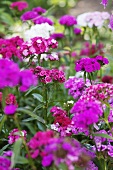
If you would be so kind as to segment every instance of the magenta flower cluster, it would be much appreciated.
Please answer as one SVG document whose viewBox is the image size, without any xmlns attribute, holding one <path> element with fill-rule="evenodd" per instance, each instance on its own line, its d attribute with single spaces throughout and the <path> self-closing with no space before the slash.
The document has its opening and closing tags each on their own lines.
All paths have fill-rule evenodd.
<svg viewBox="0 0 113 170">
<path fill-rule="evenodd" d="M 22 137 L 26 140 L 27 132 L 24 130 L 20 131 L 17 129 L 13 129 L 9 134 L 8 139 L 8 143 L 11 144 L 15 143 L 18 139 Z"/>
<path fill-rule="evenodd" d="M 102 116 L 103 112 L 102 109 L 99 104 L 93 101 L 78 100 L 74 105 L 71 110 L 70 112 L 73 114 L 72 122 L 73 120 L 75 127 L 79 127 L 84 129 L 88 129 L 90 125 L 94 125 L 93 124 L 98 122 L 99 121 L 99 117 Z"/>
<path fill-rule="evenodd" d="M 79 60 L 75 63 L 76 65 L 75 69 L 78 73 L 78 71 L 81 71 L 90 72 L 88 73 L 93 72 L 100 70 L 101 66 L 109 63 L 108 59 L 102 56 L 98 56 L 94 58 L 83 58 Z"/>
<path fill-rule="evenodd" d="M 104 8 L 107 6 L 108 2 L 108 0 L 102 0 L 101 4 L 105 7 Z"/>
<path fill-rule="evenodd" d="M 108 83 L 100 83 L 102 84 L 98 84 L 92 85 L 85 89 L 85 90 L 80 98 L 81 99 L 89 101 L 93 100 L 94 102 L 95 100 L 102 101 L 108 101 L 108 99 L 113 97 L 113 85 Z"/>
<path fill-rule="evenodd" d="M 32 69 L 33 73 L 38 77 L 41 82 L 45 83 L 49 83 L 53 81 L 54 83 L 54 81 L 57 82 L 55 81 L 62 83 L 66 82 L 65 81 L 65 76 L 64 72 L 57 69 L 51 69 L 51 70 L 43 68 L 44 67 L 37 66 L 37 67 Z"/>
<path fill-rule="evenodd" d="M 52 115 L 54 118 L 54 123 L 51 125 L 51 129 L 56 131 L 60 133 L 61 136 L 70 136 L 71 134 L 71 120 L 68 116 L 66 111 L 59 107 L 55 106 L 53 106 L 50 110 L 51 113 L 52 111 L 53 115 Z"/>
<path fill-rule="evenodd" d="M 41 156 L 42 160 L 42 165 L 45 167 L 47 167 L 53 164 L 58 167 L 61 163 L 65 163 L 67 166 L 69 170 L 71 170 L 75 167 L 73 166 L 76 165 L 80 167 L 84 167 L 87 166 L 88 161 L 91 159 L 91 154 L 87 153 L 85 148 L 81 147 L 80 143 L 76 140 L 75 139 L 67 138 L 55 137 L 52 131 L 47 131 L 45 132 L 37 132 L 33 138 L 32 137 L 29 143 L 28 142 L 28 146 L 29 146 L 32 158 L 36 159 L 39 156 Z M 88 159 L 84 159 L 84 157 L 86 158 Z"/>
<path fill-rule="evenodd" d="M 36 55 L 48 52 L 50 48 L 54 48 L 53 49 L 58 47 L 58 42 L 54 39 L 50 38 L 46 39 L 41 37 L 37 37 L 33 38 L 29 41 L 23 43 L 21 46 L 20 50 L 22 55 L 25 57 L 32 55 L 36 54 L 34 55 Z"/>
<path fill-rule="evenodd" d="M 1 37 L 0 42 L 0 54 L 1 54 L 3 58 L 7 58 L 11 59 L 13 57 L 19 57 L 17 58 L 22 59 L 22 55 L 20 53 L 20 49 L 19 51 L 20 47 L 24 41 L 23 40 L 23 39 L 18 36 L 16 37 L 15 37 L 8 39 L 2 39 Z"/>
<path fill-rule="evenodd" d="M 22 11 L 27 8 L 28 8 L 28 3 L 24 1 L 17 1 L 12 3 L 11 2 L 10 8 L 14 9 L 18 9 L 18 11 Z"/>
<path fill-rule="evenodd" d="M 90 82 L 87 78 L 86 81 L 86 83 L 83 78 L 80 78 L 72 77 L 70 78 L 66 81 L 65 82 L 64 87 L 65 85 L 65 88 L 69 89 L 69 90 L 68 94 L 72 96 L 73 96 L 73 98 L 77 100 L 78 98 L 79 100 L 79 96 L 80 97 L 87 86 L 90 86 Z"/>
<path fill-rule="evenodd" d="M 63 39 L 65 35 L 62 33 L 53 33 L 52 35 L 51 33 L 51 38 L 58 40 L 62 39 L 62 37 Z"/>
<path fill-rule="evenodd" d="M 48 23 L 49 25 L 53 25 L 54 24 L 52 20 L 46 17 L 42 16 L 38 16 L 38 17 L 35 18 L 37 19 L 33 19 L 34 24 L 37 24 Z"/>
<path fill-rule="evenodd" d="M 33 75 L 33 73 L 29 70 L 23 70 L 21 71 L 18 66 L 17 64 L 10 60 L 4 59 L 0 59 L 0 88 L 10 87 L 14 87 L 18 85 L 20 85 L 20 89 L 21 91 L 25 91 L 29 89 L 31 87 L 29 86 L 35 85 L 33 86 L 37 85 L 37 80 L 35 75 Z"/>
<path fill-rule="evenodd" d="M 63 25 L 68 26 L 69 27 L 77 24 L 77 21 L 75 17 L 70 15 L 65 15 L 61 17 L 59 21 L 60 24 Z"/>
</svg>

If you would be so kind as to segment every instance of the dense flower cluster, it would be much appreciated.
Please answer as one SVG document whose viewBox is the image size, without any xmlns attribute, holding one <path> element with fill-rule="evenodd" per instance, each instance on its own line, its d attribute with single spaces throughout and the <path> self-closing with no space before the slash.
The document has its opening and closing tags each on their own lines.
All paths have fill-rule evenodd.
<svg viewBox="0 0 113 170">
<path fill-rule="evenodd" d="M 48 167 L 49 166 L 53 163 L 58 167 L 61 163 L 65 163 L 67 166 L 69 170 L 73 170 L 75 165 L 81 167 L 86 167 L 87 165 L 87 164 L 91 158 L 91 154 L 87 152 L 85 148 L 81 147 L 81 146 L 78 141 L 77 141 L 74 139 L 57 137 L 57 138 L 53 136 L 53 132 L 51 131 L 47 131 L 45 132 L 37 132 L 33 138 L 32 138 L 28 144 L 28 145 L 31 150 L 31 154 L 32 158 L 37 158 L 35 157 L 41 156 L 42 158 L 42 164 L 44 167 Z"/>
<path fill-rule="evenodd" d="M 50 54 L 41 54 L 41 56 L 40 60 L 45 60 L 48 61 L 46 60 L 54 61 L 59 60 L 58 54 L 54 52 Z"/>
<path fill-rule="evenodd" d="M 76 64 L 75 70 L 78 72 L 78 71 L 93 72 L 99 70 L 100 70 L 101 66 L 109 63 L 108 59 L 102 56 L 98 56 L 94 58 L 83 58 L 77 61 Z"/>
<path fill-rule="evenodd" d="M 75 127 L 80 127 L 84 129 L 90 128 L 88 127 L 93 124 L 98 122 L 99 121 L 99 117 L 102 116 L 103 112 L 99 104 L 95 102 L 91 101 L 90 102 L 88 101 L 82 100 L 78 100 L 74 105 L 71 110 L 70 112 L 73 114 L 72 122 L 73 120 Z"/>
<path fill-rule="evenodd" d="M 25 42 L 21 45 L 21 49 L 20 50 L 23 56 L 26 57 L 32 55 L 36 54 L 35 55 L 41 54 L 45 52 L 48 52 L 50 48 L 57 48 L 58 44 L 58 42 L 54 39 L 50 38 L 46 39 L 41 37 L 36 37 L 34 38 L 33 38 L 29 41 Z"/>
<path fill-rule="evenodd" d="M 69 89 L 69 95 L 73 96 L 74 99 L 78 99 L 82 94 L 86 87 L 90 85 L 90 82 L 87 78 L 86 80 L 86 84 L 83 78 L 70 77 L 65 83 L 65 88 Z"/>
<path fill-rule="evenodd" d="M 53 106 L 50 111 L 51 112 L 54 114 L 52 115 L 54 118 L 54 122 L 51 126 L 51 130 L 52 129 L 60 133 L 61 136 L 67 136 L 71 135 L 71 120 L 68 116 L 66 111 L 59 107 L 55 106 Z"/>
<path fill-rule="evenodd" d="M 100 151 L 103 152 L 104 155 L 106 155 L 106 153 L 111 157 L 113 157 L 113 150 L 112 141 L 113 140 L 109 139 L 103 137 L 98 136 L 94 137 L 94 139 L 96 146 L 97 149 L 100 153 Z M 101 134 L 106 134 L 112 136 L 111 132 L 109 132 L 111 131 L 101 130 L 96 133 L 99 134 L 97 133 Z"/>
<path fill-rule="evenodd" d="M 78 25 L 86 27 L 87 26 L 93 28 L 91 27 L 95 26 L 99 28 L 100 28 L 104 25 L 104 21 L 109 19 L 110 18 L 110 14 L 107 12 L 101 12 L 95 11 L 97 12 L 90 12 L 81 14 L 77 17 L 77 21 Z"/>
<path fill-rule="evenodd" d="M 39 17 L 35 17 L 37 18 L 33 20 L 34 24 L 38 24 L 47 23 L 50 25 L 53 25 L 54 24 L 52 20 L 46 17 L 42 16 L 37 16 Z"/>
<path fill-rule="evenodd" d="M 28 3 L 24 1 L 17 1 L 12 3 L 11 3 L 10 7 L 13 9 L 16 9 L 17 7 L 18 11 L 21 11 L 27 8 L 28 8 Z"/>
<path fill-rule="evenodd" d="M 25 91 L 29 89 L 30 87 L 30 86 L 34 85 L 34 87 L 37 83 L 37 80 L 35 76 L 30 70 L 22 70 L 22 72 L 19 68 L 17 64 L 12 61 L 5 59 L 1 59 L 0 62 L 0 88 L 10 87 L 14 87 L 18 85 L 20 85 L 20 89 L 21 91 Z"/>
<path fill-rule="evenodd" d="M 108 83 L 100 83 L 102 84 L 98 84 L 92 85 L 85 89 L 85 90 L 80 98 L 81 99 L 87 100 L 89 101 L 91 100 L 96 101 L 94 100 L 103 101 L 108 101 L 109 98 L 113 97 L 113 85 Z"/>
<path fill-rule="evenodd" d="M 99 55 L 103 55 L 104 53 L 104 45 L 102 43 L 94 44 L 90 44 L 89 42 L 85 42 L 87 43 L 84 43 L 84 46 L 81 50 L 79 55 L 82 56 L 88 56 L 86 57 L 92 56 L 90 57 L 95 56 L 98 54 Z"/>
<path fill-rule="evenodd" d="M 47 23 L 41 23 L 43 24 L 38 24 L 31 26 L 31 28 L 25 31 L 24 36 L 25 40 L 28 41 L 32 38 L 37 37 L 39 37 L 46 38 L 46 39 L 50 37 L 50 36 L 54 31 L 54 27 L 50 25 Z"/>
<path fill-rule="evenodd" d="M 11 59 L 13 57 L 18 57 L 20 60 L 22 57 L 22 55 L 21 55 L 19 50 L 21 45 L 22 45 L 23 41 L 23 39 L 18 36 L 16 37 L 15 37 L 8 39 L 0 39 L 0 54 L 1 54 L 3 58 L 7 58 Z"/>
<path fill-rule="evenodd" d="M 22 21 L 33 20 L 39 17 L 41 14 L 46 12 L 46 10 L 45 9 L 40 7 L 35 7 L 37 8 L 34 8 L 30 11 L 25 12 L 21 17 L 21 19 Z"/>
<path fill-rule="evenodd" d="M 32 9 L 32 11 L 34 11 L 38 13 L 40 15 L 46 12 L 46 9 L 43 8 L 39 6 Z"/>
<path fill-rule="evenodd" d="M 63 71 L 59 71 L 58 69 L 53 69 L 49 70 L 39 66 L 35 67 L 37 68 L 32 69 L 33 73 L 39 78 L 41 82 L 45 83 L 49 83 L 53 81 L 57 81 L 61 83 L 65 82 L 65 75 Z"/>
<path fill-rule="evenodd" d="M 74 34 L 79 35 L 82 31 L 80 28 L 74 28 Z"/>
<path fill-rule="evenodd" d="M 18 139 L 22 137 L 26 140 L 27 132 L 24 130 L 20 131 L 17 129 L 13 129 L 10 133 L 8 137 L 8 143 L 11 144 L 15 143 Z"/>
<path fill-rule="evenodd" d="M 77 24 L 77 21 L 75 17 L 70 15 L 65 15 L 61 17 L 59 21 L 60 24 L 63 25 L 68 26 L 72 26 Z"/>
</svg>

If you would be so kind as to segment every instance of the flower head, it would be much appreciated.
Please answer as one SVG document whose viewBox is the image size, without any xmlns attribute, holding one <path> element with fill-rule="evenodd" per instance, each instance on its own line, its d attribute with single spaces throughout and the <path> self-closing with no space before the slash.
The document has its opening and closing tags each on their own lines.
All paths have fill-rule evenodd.
<svg viewBox="0 0 113 170">
<path fill-rule="evenodd" d="M 59 22 L 61 25 L 72 26 L 77 24 L 77 21 L 75 17 L 70 15 L 65 15 L 61 17 L 59 21 Z"/>
<path fill-rule="evenodd" d="M 27 8 L 28 8 L 28 3 L 24 1 L 18 1 L 11 3 L 10 7 L 13 9 L 17 8 L 19 12 L 20 11 L 21 11 Z"/>
<path fill-rule="evenodd" d="M 105 7 L 104 8 L 107 6 L 108 2 L 108 0 L 102 0 L 101 4 Z"/>
<path fill-rule="evenodd" d="M 6 107 L 5 105 L 4 112 L 6 115 L 12 115 L 16 112 L 17 106 L 13 105 L 7 105 Z"/>
</svg>

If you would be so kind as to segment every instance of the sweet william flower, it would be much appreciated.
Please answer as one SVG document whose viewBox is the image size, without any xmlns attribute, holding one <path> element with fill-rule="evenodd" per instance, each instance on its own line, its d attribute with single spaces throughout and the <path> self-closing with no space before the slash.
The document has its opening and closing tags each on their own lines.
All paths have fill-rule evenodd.
<svg viewBox="0 0 113 170">
<path fill-rule="evenodd" d="M 61 17 L 59 21 L 60 24 L 63 25 L 68 26 L 72 26 L 77 24 L 77 21 L 75 17 L 70 15 L 65 15 Z"/>
<path fill-rule="evenodd" d="M 7 105 L 6 107 L 5 105 L 4 112 L 6 115 L 12 115 L 16 112 L 17 106 L 13 105 Z"/>
<path fill-rule="evenodd" d="M 108 2 L 108 0 L 102 0 L 101 4 L 105 7 L 104 8 L 107 6 Z"/>
<path fill-rule="evenodd" d="M 113 13 L 110 17 L 110 21 L 108 26 L 113 32 Z"/>
<path fill-rule="evenodd" d="M 18 1 L 14 2 L 9 6 L 13 9 L 17 8 L 19 12 L 20 11 L 21 11 L 27 8 L 28 8 L 28 3 L 24 1 Z"/>
</svg>

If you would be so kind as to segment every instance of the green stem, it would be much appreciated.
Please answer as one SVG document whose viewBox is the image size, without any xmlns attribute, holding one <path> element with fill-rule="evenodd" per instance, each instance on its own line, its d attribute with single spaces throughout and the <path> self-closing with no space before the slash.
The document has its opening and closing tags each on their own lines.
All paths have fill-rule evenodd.
<svg viewBox="0 0 113 170">
<path fill-rule="evenodd" d="M 7 118 L 6 114 L 5 116 L 4 114 L 3 117 L 0 123 L 0 133 L 2 130 L 3 125 Z"/>
<path fill-rule="evenodd" d="M 21 136 L 21 137 L 23 141 L 23 143 L 25 147 L 26 151 L 28 155 L 29 162 L 31 166 L 32 170 L 36 170 L 36 168 L 33 162 L 30 152 L 25 139 L 24 140 L 24 136 Z M 22 131 L 18 121 L 17 115 L 15 113 L 14 117 L 15 123 L 17 127 L 20 132 Z"/>
</svg>

